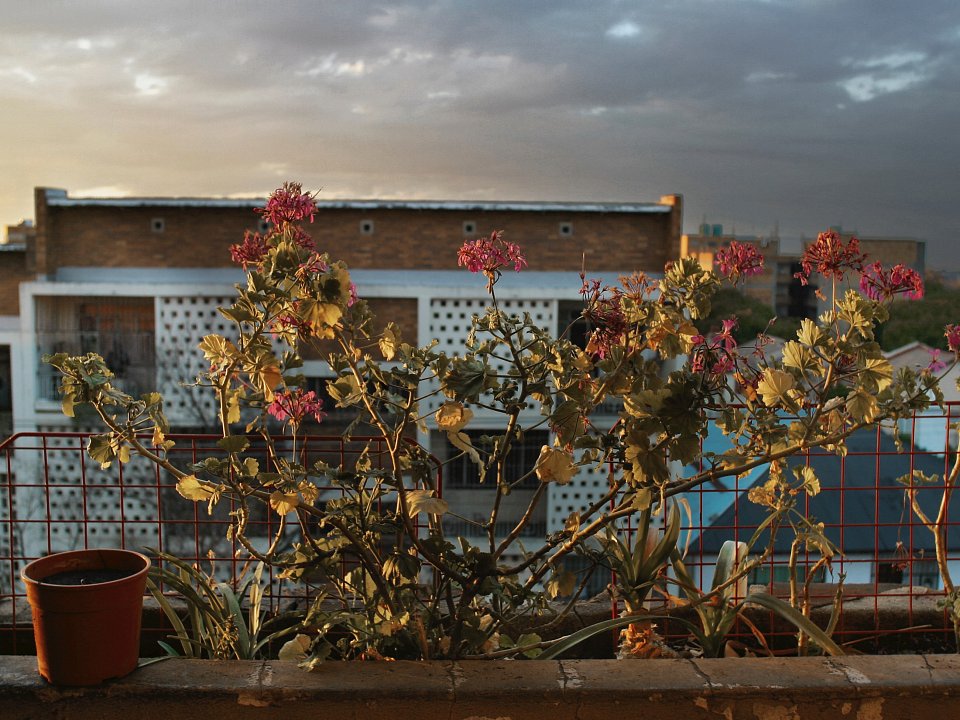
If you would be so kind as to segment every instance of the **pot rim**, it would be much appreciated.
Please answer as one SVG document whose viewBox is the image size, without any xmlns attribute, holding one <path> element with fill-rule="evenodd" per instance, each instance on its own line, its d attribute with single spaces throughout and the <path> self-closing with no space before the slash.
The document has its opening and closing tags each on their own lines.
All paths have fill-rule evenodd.
<svg viewBox="0 0 960 720">
<path fill-rule="evenodd" d="M 150 558 L 139 552 L 123 548 L 87 548 L 78 550 L 57 552 L 32 560 L 23 567 L 20 572 L 20 578 L 26 585 L 38 588 L 61 587 L 67 590 L 83 590 L 87 588 L 93 588 L 106 587 L 121 583 L 126 583 L 147 574 L 152 564 Z M 113 580 L 83 585 L 56 585 L 44 582 L 44 579 L 66 568 L 59 568 L 38 578 L 29 574 L 39 567 L 52 562 L 51 558 L 62 560 L 92 556 L 97 554 L 120 555 L 129 558 L 137 557 L 143 561 L 143 568 L 133 570 L 131 575 Z M 72 568 L 76 569 L 89 569 L 87 568 Z"/>
</svg>

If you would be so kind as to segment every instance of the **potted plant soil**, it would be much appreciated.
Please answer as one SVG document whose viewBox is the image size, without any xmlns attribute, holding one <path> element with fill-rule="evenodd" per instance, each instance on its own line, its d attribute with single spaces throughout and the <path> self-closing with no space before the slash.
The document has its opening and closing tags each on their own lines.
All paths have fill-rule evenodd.
<svg viewBox="0 0 960 720">
<path fill-rule="evenodd" d="M 54 554 L 26 564 L 21 573 L 32 612 L 39 672 L 48 682 L 59 685 L 93 685 L 127 674 L 137 668 L 143 596 L 150 560 L 140 553 L 118 549 L 88 549 Z"/>
</svg>

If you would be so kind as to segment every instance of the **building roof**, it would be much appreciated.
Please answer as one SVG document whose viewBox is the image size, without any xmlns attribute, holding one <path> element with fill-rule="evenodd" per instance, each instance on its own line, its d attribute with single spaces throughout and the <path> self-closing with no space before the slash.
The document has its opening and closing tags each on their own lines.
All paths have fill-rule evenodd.
<svg viewBox="0 0 960 720">
<path fill-rule="evenodd" d="M 933 551 L 933 537 L 906 505 L 904 487 L 896 479 L 916 470 L 942 478 L 948 468 L 943 453 L 915 452 L 912 456 L 908 445 L 899 453 L 893 438 L 875 429 L 865 429 L 852 434 L 846 441 L 848 455 L 843 459 L 820 448 L 810 451 L 809 462 L 821 484 L 820 493 L 807 499 L 809 517 L 825 524 L 827 537 L 848 554 L 880 552 L 881 557 L 891 557 L 900 541 L 909 548 Z M 727 508 L 702 534 L 692 549 L 696 555 L 702 549 L 706 556 L 716 555 L 725 540 L 736 539 L 746 542 L 767 516 L 765 508 L 748 500 L 744 491 L 738 503 Z M 920 505 L 928 517 L 936 517 L 943 484 L 923 485 L 918 493 Z M 787 553 L 794 536 L 790 528 L 784 525 L 776 537 L 775 550 L 777 554 Z M 951 547 L 960 547 L 960 526 L 953 524 L 948 527 L 948 542 Z M 793 478 L 790 468 L 807 463 L 807 457 L 800 455 L 788 459 L 784 475 Z M 751 486 L 761 486 L 770 479 L 767 469 Z M 757 548 L 764 547 L 769 535 L 758 540 Z M 801 494 L 799 500 L 802 511 L 804 500 Z"/>
<path fill-rule="evenodd" d="M 440 210 L 470 212 L 560 212 L 595 213 L 663 214 L 671 212 L 672 206 L 663 203 L 585 202 L 464 201 L 416 200 L 344 199 L 340 200 L 318 200 L 317 205 L 319 210 Z M 47 188 L 45 192 L 48 205 L 55 207 L 133 207 L 210 208 L 254 208 L 265 204 L 266 198 L 226 198 L 158 197 L 79 198 L 69 196 L 65 190 Z"/>
</svg>

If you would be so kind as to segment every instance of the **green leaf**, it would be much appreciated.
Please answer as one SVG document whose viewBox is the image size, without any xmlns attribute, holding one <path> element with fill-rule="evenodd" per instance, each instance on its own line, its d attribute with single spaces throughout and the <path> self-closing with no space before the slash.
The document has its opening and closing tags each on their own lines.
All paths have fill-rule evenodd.
<svg viewBox="0 0 960 720">
<path fill-rule="evenodd" d="M 827 653 L 834 656 L 841 656 L 846 654 L 844 650 L 831 639 L 824 631 L 786 602 L 765 592 L 754 592 L 743 600 L 742 605 L 751 604 L 759 605 L 774 612 L 791 623 L 809 637 Z"/>
<path fill-rule="evenodd" d="M 209 500 L 214 494 L 213 490 L 209 489 L 207 485 L 200 482 L 195 475 L 189 475 L 180 479 L 176 485 L 176 489 L 179 494 L 186 499 L 196 502 L 204 500 Z"/>
<path fill-rule="evenodd" d="M 758 392 L 761 396 L 765 405 L 769 407 L 780 405 L 791 406 L 793 402 L 789 395 L 790 391 L 794 389 L 796 382 L 792 374 L 773 368 L 766 368 L 758 385 Z"/>
<path fill-rule="evenodd" d="M 88 442 L 87 451 L 89 456 L 95 461 L 100 463 L 102 469 L 108 469 L 113 461 L 117 459 L 117 454 L 112 435 L 107 434 L 91 436 Z"/>
<path fill-rule="evenodd" d="M 240 435 L 235 436 L 231 435 L 223 438 L 217 441 L 217 445 L 226 452 L 236 454 L 241 453 L 249 447 L 249 441 L 247 437 Z"/>
<path fill-rule="evenodd" d="M 749 556 L 749 549 L 746 543 L 729 540 L 724 542 L 718 554 L 711 590 L 714 590 L 738 573 Z M 734 586 L 739 583 L 735 583 L 725 589 L 724 594 L 727 597 L 731 596 L 736 588 Z"/>
<path fill-rule="evenodd" d="M 867 358 L 859 371 L 858 379 L 862 387 L 868 392 L 873 393 L 878 393 L 892 384 L 893 368 L 891 364 L 887 359 L 881 357 L 879 358 Z"/>
<path fill-rule="evenodd" d="M 331 397 L 336 403 L 338 407 L 348 407 L 359 402 L 361 398 L 360 386 L 355 376 L 351 374 L 342 376 L 334 381 L 328 382 L 327 388 Z"/>
<path fill-rule="evenodd" d="M 783 365 L 790 367 L 794 367 L 798 369 L 802 372 L 809 372 L 817 374 L 822 374 L 822 369 L 816 357 L 813 352 L 799 343 L 794 341 L 790 341 L 784 344 L 783 351 Z"/>
</svg>

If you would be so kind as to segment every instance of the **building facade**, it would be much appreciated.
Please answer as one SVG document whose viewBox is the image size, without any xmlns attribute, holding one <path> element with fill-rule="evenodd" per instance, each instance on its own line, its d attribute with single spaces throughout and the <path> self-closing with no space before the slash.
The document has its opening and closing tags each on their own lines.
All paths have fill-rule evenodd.
<svg viewBox="0 0 960 720">
<path fill-rule="evenodd" d="M 8 315 L 0 320 L 0 350 L 8 349 L 12 431 L 56 431 L 77 428 L 60 410 L 55 373 L 40 361 L 45 353 L 98 351 L 107 361 L 128 393 L 159 389 L 166 398 L 165 408 L 175 430 L 192 431 L 213 427 L 217 418 L 211 396 L 187 385 L 205 366 L 197 345 L 207 333 L 233 334 L 231 326 L 216 309 L 233 301 L 234 287 L 245 276 L 230 260 L 229 246 L 242 240 L 245 231 L 267 230 L 254 208 L 264 204 L 263 199 L 157 198 L 74 198 L 61 189 L 39 188 L 35 192 L 35 226 L 19 245 L 19 265 L 11 275 L 2 275 L 4 255 L 0 252 L 0 291 L 9 294 Z M 555 333 L 580 314 L 580 270 L 609 283 L 636 269 L 658 276 L 668 261 L 679 257 L 683 198 L 670 194 L 653 203 L 572 203 L 319 201 L 316 221 L 308 229 L 319 249 L 347 263 L 359 292 L 382 322 L 397 322 L 407 341 L 425 344 L 436 338 L 444 351 L 457 352 L 466 337 L 474 313 L 482 313 L 488 302 L 483 280 L 456 268 L 457 250 L 464 241 L 502 229 L 505 239 L 522 246 L 530 268 L 519 275 L 507 272 L 498 285 L 498 301 L 507 312 L 526 313 Z M 542 516 L 534 522 L 537 531 L 559 529 L 567 516 L 606 488 L 606 473 L 584 472 L 578 482 L 554 488 Z M 467 482 L 467 470 L 452 463 L 445 496 L 468 516 L 486 488 Z M 550 436 L 531 431 L 514 462 L 528 464 Z M 303 372 L 320 390 L 331 371 L 321 359 L 307 359 Z M 435 432 L 423 439 L 441 461 L 453 455 L 444 435 Z M 63 521 L 76 517 L 68 493 L 50 511 Z M 493 419 L 478 412 L 470 430 L 496 430 Z M 80 482 L 80 475 L 98 471 L 53 464 L 57 471 Z M 73 541 L 66 523 L 57 549 L 68 549 Z M 519 490 L 510 499 L 519 506 L 534 489 Z M 124 503 L 151 502 L 127 493 Z M 149 544 L 149 536 L 130 540 L 136 546 Z M 449 529 L 469 536 L 469 527 Z"/>
</svg>

